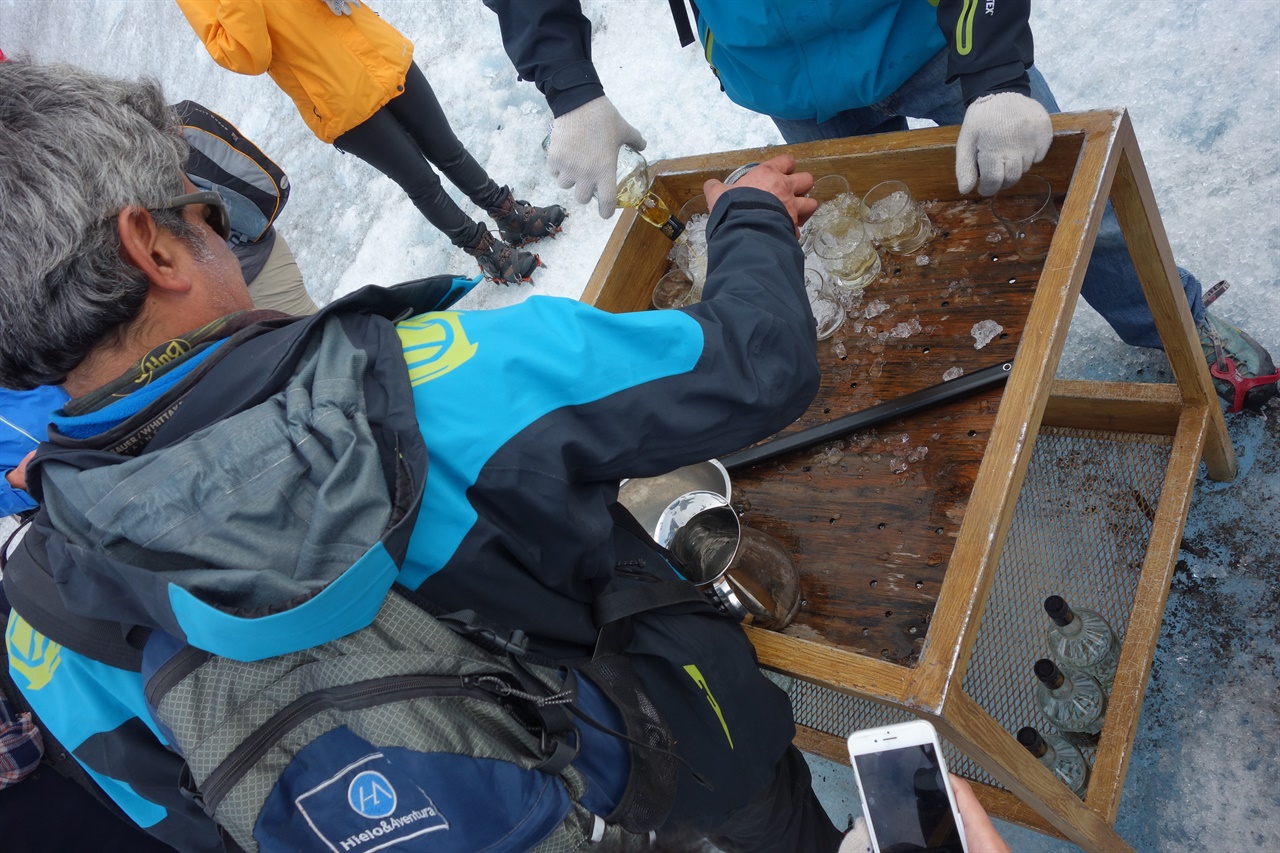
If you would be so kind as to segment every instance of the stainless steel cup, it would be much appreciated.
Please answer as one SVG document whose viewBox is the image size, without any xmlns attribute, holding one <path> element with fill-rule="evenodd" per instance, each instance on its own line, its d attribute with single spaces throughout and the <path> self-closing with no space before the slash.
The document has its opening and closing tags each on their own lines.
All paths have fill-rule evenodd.
<svg viewBox="0 0 1280 853">
<path fill-rule="evenodd" d="M 713 506 L 696 514 L 675 531 L 668 546 L 683 566 L 687 577 L 723 611 L 759 627 L 782 631 L 794 617 L 801 602 L 798 571 L 782 546 L 771 536 L 741 524 L 735 511 L 729 506 Z"/>
</svg>

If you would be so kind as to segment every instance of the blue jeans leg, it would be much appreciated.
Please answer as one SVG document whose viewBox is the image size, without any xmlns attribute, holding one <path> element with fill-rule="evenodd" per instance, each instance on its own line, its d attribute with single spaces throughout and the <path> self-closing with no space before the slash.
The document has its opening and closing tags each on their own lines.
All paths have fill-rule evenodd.
<svg viewBox="0 0 1280 853">
<path fill-rule="evenodd" d="M 887 98 L 870 106 L 846 110 L 826 121 L 773 119 L 786 142 L 795 143 L 907 129 L 906 118 L 929 119 L 941 125 L 962 123 L 965 109 L 959 84 L 946 82 L 946 51 L 940 52 Z M 1081 294 L 1087 303 L 1107 321 L 1125 343 L 1136 346 L 1163 348 L 1112 207 L 1108 202 L 1082 286 Z M 1202 286 L 1195 276 L 1180 267 L 1179 273 L 1193 317 L 1197 323 L 1203 318 Z M 1029 71 L 1031 96 L 1051 113 L 1061 112 L 1043 75 L 1033 66 Z"/>
</svg>

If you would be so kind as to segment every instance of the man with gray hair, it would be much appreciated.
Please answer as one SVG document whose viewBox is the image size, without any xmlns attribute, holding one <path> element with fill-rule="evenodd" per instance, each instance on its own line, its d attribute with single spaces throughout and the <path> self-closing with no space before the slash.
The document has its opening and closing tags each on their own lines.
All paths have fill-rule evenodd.
<svg viewBox="0 0 1280 853">
<path fill-rule="evenodd" d="M 429 831 L 448 849 L 536 849 L 547 838 L 644 841 L 650 831 L 707 835 L 724 849 L 835 851 L 840 838 L 813 794 L 785 695 L 761 674 L 742 628 L 700 596 L 616 501 L 620 479 L 654 475 L 735 450 L 780 430 L 804 411 L 818 387 L 813 319 L 804 290 L 798 227 L 816 206 L 789 156 L 762 163 L 731 188 L 707 181 L 709 267 L 704 301 L 679 310 L 614 315 L 570 299 L 535 297 L 495 312 L 445 310 L 478 281 L 443 276 L 354 293 L 305 318 L 254 309 L 230 249 L 222 199 L 191 186 L 183 174 L 184 146 L 158 86 L 105 79 L 73 67 L 0 62 L 0 385 L 19 389 L 58 382 L 70 395 L 29 467 L 27 483 L 42 506 L 4 569 L 4 589 L 14 609 L 6 630 L 10 675 L 36 715 L 134 822 L 181 850 L 344 849 Z M 278 667 L 262 692 L 292 690 L 306 660 L 349 643 L 404 602 L 453 616 L 568 674 L 563 694 L 578 715 L 554 730 L 530 717 L 515 739 L 538 756 L 527 766 L 463 754 L 417 751 L 403 741 L 442 710 L 432 697 L 373 691 L 353 709 L 328 690 L 287 694 L 289 711 L 249 726 L 252 737 L 289 738 L 290 760 L 267 768 L 251 737 L 209 764 L 207 750 L 224 750 L 224 719 L 255 707 L 211 691 L 207 703 L 165 704 L 171 688 L 210 661 Z M 333 809 L 315 806 L 356 771 L 395 788 L 409 821 L 340 796 Z M 220 791 L 253 768 L 252 808 L 219 811 Z M 397 725 L 357 730 L 350 711 L 371 707 Z M 618 664 L 608 680 L 593 654 Z M 515 701 L 507 691 L 488 700 L 491 708 Z M 548 763 L 580 781 L 570 789 Z M 652 602 L 652 589 L 680 595 Z"/>
</svg>

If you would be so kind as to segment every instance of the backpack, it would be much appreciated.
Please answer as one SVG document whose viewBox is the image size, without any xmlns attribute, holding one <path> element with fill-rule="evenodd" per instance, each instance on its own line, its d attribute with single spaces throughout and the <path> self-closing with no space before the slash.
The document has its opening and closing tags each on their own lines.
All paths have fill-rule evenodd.
<svg viewBox="0 0 1280 853">
<path fill-rule="evenodd" d="M 695 613 L 709 618 L 714 636 L 723 618 L 691 583 L 624 571 L 591 603 L 599 637 L 591 659 L 551 660 L 531 653 L 523 632 L 488 624 L 471 612 L 446 613 L 418 593 L 394 584 L 368 625 L 298 651 L 248 662 L 211 654 L 161 630 L 68 612 L 47 558 L 48 508 L 22 542 L 22 559 L 8 567 L 4 585 L 22 618 L 49 640 L 105 665 L 141 674 L 147 707 L 161 740 L 182 759 L 181 790 L 221 827 L 229 851 L 408 851 L 572 851 L 593 840 L 610 842 L 615 850 L 643 847 L 673 809 L 679 768 L 670 728 L 640 684 L 628 653 L 634 615 Z M 452 277 L 437 277 L 392 289 L 368 288 L 341 300 L 345 311 L 396 314 L 428 304 L 450 305 L 464 290 Z M 256 385 L 205 402 L 189 394 L 180 411 L 162 416 L 178 433 L 257 398 Z M 619 766 L 608 808 L 587 806 L 601 801 L 573 761 Z M 324 313 L 301 321 L 277 370 L 291 372 Z M 637 536 L 648 537 L 625 509 L 613 505 L 615 520 Z M 69 464 L 99 466 L 106 455 L 95 451 Z M 734 658 L 748 660 L 735 645 Z"/>
<path fill-rule="evenodd" d="M 172 106 L 180 119 L 182 136 L 191 149 L 184 171 L 201 190 L 213 189 L 220 192 L 227 203 L 232 227 L 231 244 L 257 241 L 265 234 L 288 200 L 290 187 L 285 172 L 224 118 L 196 102 L 183 101 Z"/>
<path fill-rule="evenodd" d="M 485 627 L 470 613 L 432 615 L 433 606 L 407 589 L 396 587 L 369 627 L 303 651 L 248 663 L 215 656 L 153 631 L 142 651 L 147 702 L 172 747 L 187 760 L 184 788 L 244 851 L 325 850 L 360 852 L 404 843 L 403 849 L 572 851 L 588 840 L 642 844 L 667 815 L 675 787 L 675 761 L 666 730 L 623 657 L 606 655 L 568 668 L 526 652 L 523 634 Z M 584 672 L 622 709 L 628 740 L 646 748 L 632 750 L 627 792 L 613 814 L 599 817 L 581 804 L 587 781 L 571 764 L 580 742 L 574 732 L 578 672 Z M 477 804 L 449 782 L 477 777 L 491 794 L 491 802 Z M 477 821 L 468 806 L 483 814 L 502 813 L 504 823 Z M 448 836 L 417 838 L 452 828 Z"/>
</svg>

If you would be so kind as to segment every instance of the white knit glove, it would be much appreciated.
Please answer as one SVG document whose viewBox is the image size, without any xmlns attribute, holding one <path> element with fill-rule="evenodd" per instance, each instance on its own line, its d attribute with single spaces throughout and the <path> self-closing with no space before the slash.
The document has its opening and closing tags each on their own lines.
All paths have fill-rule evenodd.
<svg viewBox="0 0 1280 853">
<path fill-rule="evenodd" d="M 336 15 L 351 15 L 353 9 L 359 6 L 359 0 L 322 0 L 330 9 Z"/>
<path fill-rule="evenodd" d="M 859 816 L 844 837 L 837 853 L 870 853 L 871 849 L 870 835 L 863 817 Z"/>
<path fill-rule="evenodd" d="M 643 150 L 646 142 L 639 132 L 624 120 L 605 95 L 586 103 L 556 118 L 553 123 L 547 161 L 548 168 L 560 187 L 566 189 L 576 186 L 575 199 L 580 204 L 586 204 L 595 193 L 600 217 L 608 219 L 615 210 L 617 189 L 616 178 L 618 149 L 625 144 L 638 151 Z"/>
<path fill-rule="evenodd" d="M 980 97 L 968 107 L 958 138 L 956 154 L 956 176 L 961 194 L 971 192 L 976 184 L 980 195 L 989 196 L 1014 185 L 1031 165 L 1041 161 L 1047 153 L 1052 140 L 1052 124 L 1046 109 L 1033 99 L 1015 92 L 1006 92 Z"/>
</svg>

